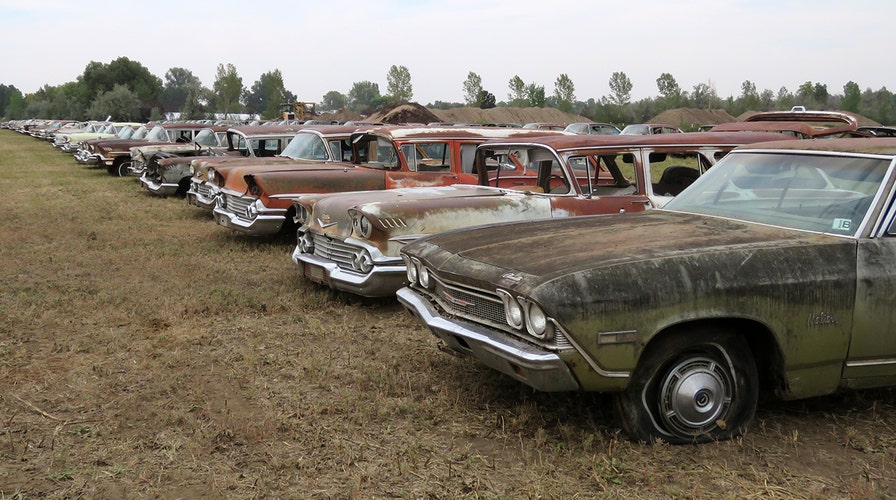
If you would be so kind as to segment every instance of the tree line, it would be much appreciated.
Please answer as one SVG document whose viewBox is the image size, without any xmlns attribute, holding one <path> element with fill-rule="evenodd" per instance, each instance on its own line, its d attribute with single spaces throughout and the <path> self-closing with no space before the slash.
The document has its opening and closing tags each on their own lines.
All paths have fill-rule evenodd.
<svg viewBox="0 0 896 500">
<path fill-rule="evenodd" d="M 122 57 L 108 63 L 90 62 L 76 80 L 56 86 L 45 85 L 37 91 L 26 95 L 12 85 L 0 84 L 0 115 L 6 119 L 38 118 L 103 119 L 110 116 L 119 121 L 145 121 L 162 119 L 167 112 L 178 112 L 183 119 L 202 119 L 222 114 L 248 113 L 266 119 L 277 118 L 282 104 L 296 101 L 296 95 L 286 89 L 279 68 L 264 73 L 247 88 L 233 64 L 218 64 L 214 84 L 207 88 L 189 69 L 174 67 L 165 72 L 163 81 L 138 62 Z M 623 124 L 645 122 L 666 110 L 684 107 L 700 109 L 723 109 L 735 117 L 747 111 L 783 110 L 799 104 L 809 109 L 833 109 L 857 113 L 883 124 L 896 124 L 896 96 L 885 88 L 861 90 L 860 85 L 850 80 L 839 94 L 829 92 L 826 84 L 808 81 L 792 91 L 786 88 L 760 90 L 749 80 L 743 82 L 739 96 L 719 97 L 711 83 L 698 83 L 689 90 L 682 89 L 671 73 L 661 73 L 656 80 L 657 96 L 631 101 L 633 84 L 624 72 L 613 72 L 608 80 L 610 95 L 579 101 L 573 80 L 565 73 L 557 76 L 550 94 L 536 82 L 525 83 L 517 74 L 508 79 L 506 98 L 499 101 L 495 94 L 483 87 L 481 77 L 471 70 L 462 84 L 464 102 L 435 101 L 426 107 L 442 109 L 465 106 L 486 107 L 551 107 L 596 121 Z M 410 72 L 406 66 L 394 65 L 388 69 L 386 93 L 381 94 L 378 84 L 368 80 L 354 82 L 346 94 L 335 89 L 327 92 L 318 104 L 319 109 L 330 111 L 346 109 L 366 116 L 387 105 L 413 101 L 413 91 Z"/>
</svg>

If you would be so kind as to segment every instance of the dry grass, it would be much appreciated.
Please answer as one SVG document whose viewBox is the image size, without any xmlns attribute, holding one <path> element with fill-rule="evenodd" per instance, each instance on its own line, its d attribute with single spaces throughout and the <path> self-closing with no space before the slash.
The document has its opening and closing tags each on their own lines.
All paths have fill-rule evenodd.
<svg viewBox="0 0 896 500">
<path fill-rule="evenodd" d="M 81 166 L 48 145 L 9 131 L 0 131 L 0 240 L 0 498 L 144 497 L 397 498 L 886 498 L 896 495 L 896 396 L 888 390 L 852 393 L 802 402 L 763 404 L 749 433 L 741 439 L 702 446 L 639 445 L 624 439 L 613 422 L 605 398 L 597 395 L 537 393 L 473 363 L 438 352 L 434 338 L 415 324 L 394 301 L 363 301 L 335 294 L 300 280 L 289 258 L 292 240 L 258 241 L 232 235 L 180 199 L 158 199 L 140 191 L 136 183 Z"/>
</svg>

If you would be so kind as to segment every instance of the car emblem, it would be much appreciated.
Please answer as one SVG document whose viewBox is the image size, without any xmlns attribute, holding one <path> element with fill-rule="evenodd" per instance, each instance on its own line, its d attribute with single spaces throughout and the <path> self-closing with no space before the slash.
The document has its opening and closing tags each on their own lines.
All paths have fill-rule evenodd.
<svg viewBox="0 0 896 500">
<path fill-rule="evenodd" d="M 329 227 L 335 226 L 338 222 L 330 222 L 330 219 L 331 220 L 329 215 L 324 214 L 322 217 L 318 218 L 318 223 L 321 227 L 321 228 L 325 229 Z"/>
<path fill-rule="evenodd" d="M 455 305 L 462 307 L 467 307 L 474 304 L 470 302 L 462 300 L 452 296 L 446 292 L 443 292 L 443 297 L 449 302 Z"/>
<path fill-rule="evenodd" d="M 501 276 L 502 279 L 505 279 L 516 282 L 519 282 L 523 280 L 523 278 L 521 275 L 513 273 L 506 273 Z"/>
</svg>

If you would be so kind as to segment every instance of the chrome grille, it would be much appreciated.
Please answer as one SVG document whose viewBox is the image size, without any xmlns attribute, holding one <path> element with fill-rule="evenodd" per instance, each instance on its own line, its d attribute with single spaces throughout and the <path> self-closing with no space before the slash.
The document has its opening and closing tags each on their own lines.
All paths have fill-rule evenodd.
<svg viewBox="0 0 896 500">
<path fill-rule="evenodd" d="M 205 198 L 212 198 L 214 195 L 210 185 L 205 183 L 193 183 L 194 192 L 198 193 L 200 195 Z"/>
<path fill-rule="evenodd" d="M 554 322 L 556 329 L 554 339 L 548 343 L 535 338 L 522 331 L 516 330 L 507 324 L 503 302 L 496 294 L 452 285 L 434 277 L 434 289 L 427 292 L 441 307 L 448 314 L 488 326 L 503 331 L 516 337 L 548 349 L 555 350 L 567 349 L 572 347 L 561 327 Z"/>
<path fill-rule="evenodd" d="M 496 295 L 492 296 L 480 293 L 463 290 L 457 287 L 450 286 L 439 280 L 436 280 L 433 292 L 435 298 L 447 311 L 459 316 L 482 321 L 493 326 L 501 327 L 506 325 L 503 303 Z"/>
<path fill-rule="evenodd" d="M 224 210 L 241 218 L 246 219 L 246 210 L 249 205 L 255 201 L 255 198 L 251 198 L 228 194 L 223 194 L 226 202 L 226 206 Z"/>
<path fill-rule="evenodd" d="M 353 264 L 355 260 L 355 256 L 360 252 L 360 248 L 345 243 L 344 241 L 330 238 L 322 234 L 313 232 L 314 251 L 314 255 L 334 262 L 341 268 L 349 270 L 356 270 Z"/>
</svg>

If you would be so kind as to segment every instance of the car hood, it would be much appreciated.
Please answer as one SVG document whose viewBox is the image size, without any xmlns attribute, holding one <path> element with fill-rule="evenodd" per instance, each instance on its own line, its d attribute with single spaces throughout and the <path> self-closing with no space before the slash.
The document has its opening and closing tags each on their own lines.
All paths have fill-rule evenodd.
<svg viewBox="0 0 896 500">
<path fill-rule="evenodd" d="M 457 184 L 457 185 L 364 191 L 354 191 L 302 196 L 300 200 L 313 207 L 312 216 L 308 222 L 309 228 L 335 236 L 348 237 L 352 231 L 350 209 L 364 213 L 379 229 L 392 235 L 399 234 L 419 234 L 421 223 L 425 224 L 424 220 L 429 221 L 430 226 L 445 226 L 442 230 L 460 227 L 455 220 L 447 220 L 439 208 L 460 206 L 470 210 L 474 199 L 504 197 L 508 194 L 505 190 L 482 186 Z"/>
<path fill-rule="evenodd" d="M 436 268 L 467 275 L 472 267 L 479 269 L 480 279 L 500 281 L 507 274 L 519 281 L 530 281 L 532 285 L 562 276 L 606 267 L 638 264 L 648 269 L 659 261 L 678 257 L 687 258 L 696 255 L 709 257 L 736 252 L 750 253 L 762 249 L 809 246 L 823 244 L 856 245 L 853 240 L 827 235 L 792 230 L 711 217 L 657 210 L 640 213 L 577 217 L 515 224 L 493 225 L 432 235 L 408 246 L 409 252 L 420 252 Z"/>
</svg>

